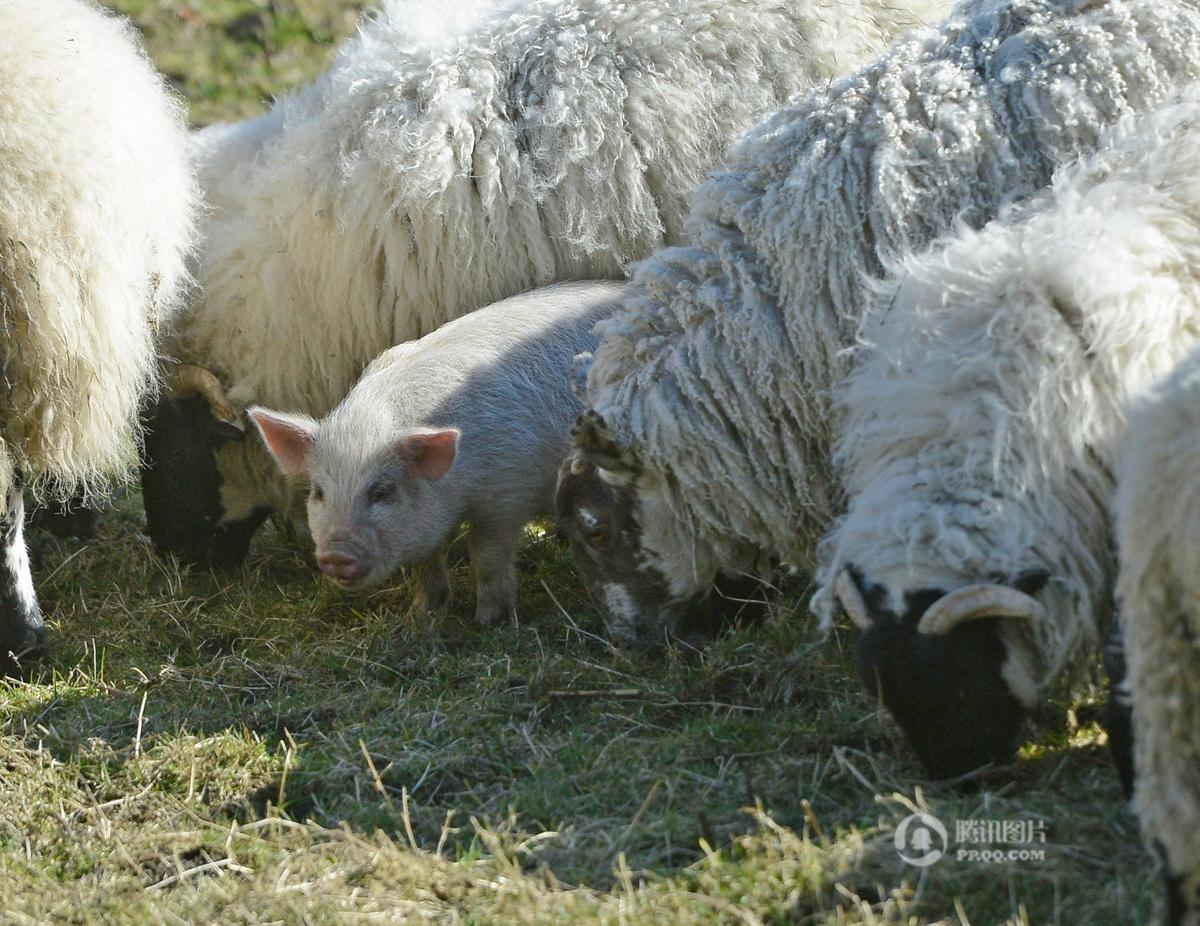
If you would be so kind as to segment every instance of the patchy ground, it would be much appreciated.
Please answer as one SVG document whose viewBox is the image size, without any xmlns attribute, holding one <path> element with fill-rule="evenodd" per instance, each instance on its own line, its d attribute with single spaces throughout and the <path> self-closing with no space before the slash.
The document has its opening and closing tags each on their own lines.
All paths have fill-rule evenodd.
<svg viewBox="0 0 1200 926">
<path fill-rule="evenodd" d="M 409 613 L 404 583 L 371 596 L 348 596 L 316 578 L 304 542 L 268 528 L 258 539 L 246 570 L 216 576 L 156 559 L 139 535 L 140 504 L 130 496 L 105 517 L 99 538 L 84 544 L 34 536 L 36 579 L 52 625 L 54 657 L 32 684 L 0 684 L 0 909 L 3 922 L 328 923 L 393 920 L 457 923 L 1048 924 L 1103 926 L 1145 922 L 1157 898 L 1157 883 L 1120 796 L 1095 721 L 1101 694 L 1087 687 L 1075 702 L 1046 708 L 1017 764 L 965 791 L 926 784 L 889 722 L 853 679 L 849 633 L 821 637 L 806 614 L 804 584 L 793 579 L 765 623 L 729 632 L 710 646 L 649 658 L 609 646 L 558 542 L 538 535 L 524 557 L 521 623 L 482 632 L 473 625 L 465 566 L 455 570 L 455 612 L 436 619 Z M 196 124 L 260 112 L 265 98 L 323 68 L 331 42 L 351 29 L 360 3 L 114 0 L 142 28 L 157 60 L 189 97 Z M 892 841 L 895 826 L 918 807 L 936 815 L 948 827 L 950 853 L 926 869 L 903 864 Z M 986 836 L 956 822 L 1024 823 L 1007 844 L 956 840 Z M 958 851 L 1045 852 L 1044 860 L 959 860 Z"/>
</svg>

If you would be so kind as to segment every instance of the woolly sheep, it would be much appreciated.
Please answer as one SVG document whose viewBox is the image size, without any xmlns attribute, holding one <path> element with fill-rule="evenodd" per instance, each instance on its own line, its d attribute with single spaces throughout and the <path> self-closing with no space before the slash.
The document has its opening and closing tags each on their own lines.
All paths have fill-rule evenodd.
<svg viewBox="0 0 1200 926">
<path fill-rule="evenodd" d="M 164 320 L 186 284 L 185 257 L 191 238 L 194 191 L 181 112 L 138 47 L 128 26 L 90 3 L 73 0 L 0 0 L 0 350 L 3 354 L 3 413 L 0 417 L 0 524 L 5 550 L 0 596 L 0 671 L 13 671 L 20 656 L 42 648 L 45 632 L 30 573 L 23 534 L 22 480 L 42 494 L 62 498 L 77 490 L 91 496 L 136 461 L 138 407 L 154 378 L 153 326 Z"/>
<path fill-rule="evenodd" d="M 193 560 L 231 564 L 243 558 L 252 534 L 267 512 L 296 513 L 297 501 L 257 440 L 244 440 L 244 407 L 254 403 L 321 416 L 343 397 L 368 361 L 390 345 L 411 340 L 474 308 L 558 280 L 620 277 L 627 262 L 681 236 L 687 196 L 736 133 L 789 97 L 858 64 L 944 0 L 920 0 L 911 11 L 886 0 L 788 0 L 551 0 L 457 5 L 391 0 L 344 46 L 328 74 L 254 121 L 208 129 L 196 139 L 201 178 L 211 205 L 198 272 L 203 292 L 172 331 L 170 350 L 180 367 L 177 397 L 161 403 L 152 416 L 143 482 L 149 533 L 159 548 Z"/>
<path fill-rule="evenodd" d="M 846 611 L 862 629 L 858 649 L 864 679 L 892 711 L 929 771 L 945 777 L 1011 758 L 1024 713 L 1052 685 L 1094 652 L 1110 616 L 1114 567 L 1109 516 L 1114 458 L 1130 403 L 1178 362 L 1200 332 L 1200 92 L 1191 89 L 1161 110 L 1121 124 L 1097 153 L 1057 175 L 1047 196 L 977 233 L 967 230 L 926 254 L 906 260 L 879 298 L 879 325 L 864 336 L 874 344 L 844 386 L 842 427 L 835 458 L 848 493 L 848 512 L 831 534 L 817 600 L 827 606 L 835 588 Z"/>
<path fill-rule="evenodd" d="M 1126 113 L 1147 110 L 1165 99 L 1173 80 L 1200 71 L 1200 9 L 1192 2 L 1153 0 L 988 0 L 961 4 L 942 26 L 902 39 L 876 63 L 766 120 L 741 142 L 730 165 L 697 190 L 689 223 L 689 246 L 663 250 L 638 267 L 626 306 L 607 324 L 587 378 L 588 406 L 576 427 L 575 448 L 560 477 L 559 520 L 572 543 L 578 568 L 601 605 L 613 634 L 636 643 L 657 641 L 693 611 L 707 606 L 715 575 L 760 570 L 766 553 L 805 570 L 812 565 L 816 540 L 841 507 L 828 453 L 836 419 L 828 396 L 846 372 L 874 281 L 896 257 L 948 231 L 955 219 L 981 226 L 1005 205 L 1044 188 L 1055 166 L 1095 146 L 1100 131 Z M 596 549 L 575 526 L 582 506 L 604 521 L 607 543 Z"/>
<path fill-rule="evenodd" d="M 1200 481 L 1196 462 L 1200 459 L 1200 351 L 1193 351 L 1174 373 L 1131 411 L 1127 436 L 1118 458 L 1116 520 L 1120 568 L 1117 588 L 1127 646 L 1128 675 L 1127 688 L 1133 702 L 1136 781 L 1135 804 L 1147 843 L 1162 859 L 1167 890 L 1167 923 L 1171 926 L 1200 926 L 1200 707 L 1200 534 Z"/>
<path fill-rule="evenodd" d="M 346 398 L 321 421 L 252 407 L 248 412 L 283 471 L 309 481 L 308 519 L 321 571 L 344 588 L 363 589 L 381 584 L 403 564 L 415 567 L 417 604 L 421 609 L 439 608 L 449 596 L 445 551 L 461 523 L 469 521 L 468 543 L 477 591 L 476 619 L 484 625 L 516 614 L 516 558 L 525 525 L 536 517 L 552 513 L 558 463 L 566 454 L 569 427 L 581 408 L 570 376 L 574 356 L 595 346 L 594 324 L 611 313 L 623 285 L 611 281 L 560 284 L 507 299 L 458 319 L 419 340 L 392 347 L 372 363 Z"/>
</svg>

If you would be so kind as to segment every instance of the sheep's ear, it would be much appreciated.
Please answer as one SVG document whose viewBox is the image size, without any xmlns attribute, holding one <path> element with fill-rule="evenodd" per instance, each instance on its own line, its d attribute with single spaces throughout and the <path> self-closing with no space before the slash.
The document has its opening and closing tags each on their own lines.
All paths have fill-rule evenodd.
<svg viewBox="0 0 1200 926">
<path fill-rule="evenodd" d="M 460 430 L 451 428 L 437 431 L 421 432 L 404 436 L 396 442 L 393 449 L 396 455 L 407 463 L 418 478 L 434 481 L 441 480 L 450 469 L 456 458 Z"/>
<path fill-rule="evenodd" d="M 248 415 L 257 427 L 268 449 L 284 472 L 296 476 L 304 476 L 308 474 L 307 457 L 315 441 L 318 426 L 317 422 L 308 417 L 277 412 L 259 407 L 254 407 L 248 410 Z"/>
<path fill-rule="evenodd" d="M 588 409 L 578 417 L 571 431 L 572 442 L 590 463 L 602 469 L 621 475 L 636 476 L 641 468 L 630 450 L 618 444 L 601 415 L 593 409 Z"/>
</svg>

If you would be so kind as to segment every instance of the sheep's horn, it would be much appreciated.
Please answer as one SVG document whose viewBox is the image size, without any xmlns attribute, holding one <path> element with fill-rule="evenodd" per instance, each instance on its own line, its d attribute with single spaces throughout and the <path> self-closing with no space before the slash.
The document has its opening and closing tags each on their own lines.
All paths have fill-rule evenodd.
<svg viewBox="0 0 1200 926">
<path fill-rule="evenodd" d="M 574 476 L 582 475 L 587 469 L 588 464 L 585 458 L 582 454 L 574 454 L 571 458 L 569 469 L 570 474 Z"/>
<path fill-rule="evenodd" d="M 1004 585 L 987 584 L 969 586 L 950 592 L 932 604 L 918 622 L 918 633 L 935 636 L 947 634 L 961 624 L 974 620 L 989 618 L 1018 618 L 1038 621 L 1043 615 L 1043 607 L 1037 600 L 1018 590 Z"/>
<path fill-rule="evenodd" d="M 210 370 L 191 364 L 179 364 L 170 379 L 170 391 L 176 395 L 198 394 L 208 402 L 214 417 L 241 430 L 245 430 L 245 423 L 229 401 L 219 380 Z"/>
<path fill-rule="evenodd" d="M 861 629 L 866 630 L 871 628 L 872 622 L 860 589 L 850 574 L 848 569 L 843 569 L 836 580 L 835 589 L 835 595 L 842 608 L 853 623 Z"/>
</svg>

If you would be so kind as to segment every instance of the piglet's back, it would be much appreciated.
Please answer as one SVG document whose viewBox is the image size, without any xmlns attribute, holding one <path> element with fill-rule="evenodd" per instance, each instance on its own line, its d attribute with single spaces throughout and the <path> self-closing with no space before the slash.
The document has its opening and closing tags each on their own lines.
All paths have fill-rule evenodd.
<svg viewBox="0 0 1200 926">
<path fill-rule="evenodd" d="M 624 290 L 624 283 L 612 281 L 561 283 L 492 304 L 449 323 L 417 341 L 399 345 L 378 356 L 343 403 L 330 415 L 326 427 L 361 434 L 365 428 L 456 427 L 463 431 L 458 469 L 481 457 L 497 465 L 525 465 L 532 453 L 560 456 L 565 450 L 565 431 L 580 409 L 571 389 L 571 371 L 575 354 L 593 349 L 597 340 L 591 328 L 613 313 Z"/>
</svg>

